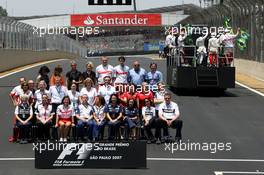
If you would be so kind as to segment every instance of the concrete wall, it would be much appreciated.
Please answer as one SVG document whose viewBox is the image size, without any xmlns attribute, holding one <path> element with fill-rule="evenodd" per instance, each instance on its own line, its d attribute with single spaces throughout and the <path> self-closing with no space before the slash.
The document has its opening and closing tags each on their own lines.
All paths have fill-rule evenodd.
<svg viewBox="0 0 264 175">
<path fill-rule="evenodd" d="M 51 60 L 64 58 L 73 59 L 78 58 L 79 56 L 72 54 L 70 54 L 65 52 L 55 51 L 32 51 L 18 50 L 4 49 L 0 49 L 0 72 L 2 72 L 15 68 L 38 62 Z"/>
<path fill-rule="evenodd" d="M 245 74 L 249 76 L 259 78 L 264 80 L 264 63 L 242 59 L 235 59 L 235 62 L 236 70 L 241 73 Z"/>
</svg>

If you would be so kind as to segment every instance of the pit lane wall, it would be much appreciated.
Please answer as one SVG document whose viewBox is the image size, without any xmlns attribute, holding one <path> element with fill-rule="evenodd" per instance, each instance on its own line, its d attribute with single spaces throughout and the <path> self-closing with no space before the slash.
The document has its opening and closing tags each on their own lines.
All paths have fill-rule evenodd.
<svg viewBox="0 0 264 175">
<path fill-rule="evenodd" d="M 6 71 L 19 67 L 39 62 L 52 60 L 59 59 L 74 59 L 79 58 L 79 56 L 75 54 L 71 54 L 66 52 L 58 51 L 31 51 L 8 49 L 0 49 L 0 73 Z"/>
<path fill-rule="evenodd" d="M 252 77 L 263 80 L 264 82 L 264 63 L 259 63 L 261 62 L 254 61 L 243 59 L 235 59 L 235 64 L 237 72 L 247 75 L 251 77 Z"/>
</svg>

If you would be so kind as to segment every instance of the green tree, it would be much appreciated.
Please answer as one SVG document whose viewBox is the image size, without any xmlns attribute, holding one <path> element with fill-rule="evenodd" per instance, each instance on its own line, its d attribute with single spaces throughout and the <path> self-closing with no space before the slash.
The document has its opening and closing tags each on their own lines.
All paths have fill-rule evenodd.
<svg viewBox="0 0 264 175">
<path fill-rule="evenodd" d="M 7 10 L 3 8 L 0 6 L 0 16 L 7 16 L 8 15 Z"/>
</svg>

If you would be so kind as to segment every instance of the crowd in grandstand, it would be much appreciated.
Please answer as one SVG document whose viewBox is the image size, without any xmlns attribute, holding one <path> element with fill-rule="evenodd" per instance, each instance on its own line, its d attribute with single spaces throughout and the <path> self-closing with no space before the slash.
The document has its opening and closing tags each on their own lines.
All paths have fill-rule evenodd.
<svg viewBox="0 0 264 175">
<path fill-rule="evenodd" d="M 94 72 L 94 66 L 92 62 L 87 63 L 85 72 L 78 71 L 76 62 L 71 61 L 71 69 L 64 78 L 63 69 L 61 66 L 56 66 L 53 73 L 49 77 L 50 69 L 46 66 L 41 66 L 35 83 L 33 80 L 27 80 L 23 77 L 20 78 L 20 84 L 11 91 L 10 97 L 15 107 L 15 121 L 14 133 L 11 141 L 18 141 L 21 143 L 27 143 L 32 140 L 44 140 L 51 139 L 63 142 L 73 139 L 79 141 L 98 141 L 104 139 L 106 134 L 108 140 L 116 140 L 123 139 L 127 140 L 142 139 L 146 139 L 148 143 L 160 143 L 173 140 L 169 132 L 168 127 L 175 128 L 176 132 L 175 141 L 180 141 L 182 137 L 181 132 L 183 122 L 179 119 L 180 114 L 177 104 L 171 101 L 171 94 L 165 91 L 162 73 L 158 71 L 156 63 L 151 63 L 149 72 L 142 68 L 139 61 L 133 62 L 133 68 L 129 68 L 125 63 L 126 58 L 122 56 L 118 58 L 120 64 L 114 67 L 109 64 L 107 57 L 101 57 L 102 64 L 97 66 Z M 104 132 L 107 125 L 108 132 Z M 163 128 L 163 135 L 160 133 Z"/>
</svg>

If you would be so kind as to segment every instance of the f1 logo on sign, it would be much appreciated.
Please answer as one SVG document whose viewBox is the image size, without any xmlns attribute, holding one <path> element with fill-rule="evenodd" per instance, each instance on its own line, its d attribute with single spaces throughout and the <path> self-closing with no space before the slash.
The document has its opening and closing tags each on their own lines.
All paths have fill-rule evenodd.
<svg viewBox="0 0 264 175">
<path fill-rule="evenodd" d="M 35 168 L 42 169 L 56 169 L 83 168 L 146 168 L 146 141 L 108 142 L 98 142 L 90 143 L 50 142 L 49 140 L 46 142 L 38 142 L 34 143 L 35 159 Z"/>
<path fill-rule="evenodd" d="M 132 0 L 88 0 L 88 4 L 91 5 L 132 5 Z"/>
</svg>

